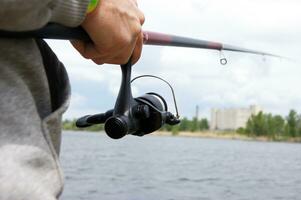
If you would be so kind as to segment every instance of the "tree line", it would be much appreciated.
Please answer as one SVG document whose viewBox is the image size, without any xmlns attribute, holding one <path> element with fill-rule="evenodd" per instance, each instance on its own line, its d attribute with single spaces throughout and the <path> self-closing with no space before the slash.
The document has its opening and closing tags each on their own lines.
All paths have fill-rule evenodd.
<svg viewBox="0 0 301 200">
<path fill-rule="evenodd" d="M 166 131 L 171 132 L 175 135 L 179 133 L 180 132 L 196 132 L 209 130 L 209 123 L 207 119 L 205 118 L 203 118 L 199 120 L 197 118 L 193 118 L 192 121 L 185 117 L 186 118 L 181 119 L 181 123 L 179 125 L 175 126 L 166 125 L 161 128 L 161 131 Z"/>
<path fill-rule="evenodd" d="M 301 138 L 301 115 L 296 112 L 295 110 L 291 110 L 287 116 L 283 117 L 279 115 L 265 114 L 262 112 L 260 112 L 256 115 L 252 115 L 247 122 L 246 127 L 239 128 L 236 132 L 240 134 L 246 135 L 250 137 L 268 137 L 272 139 L 293 138 Z M 163 131 L 172 132 L 172 134 L 176 135 L 180 132 L 194 132 L 205 131 L 209 130 L 209 123 L 206 118 L 200 119 L 194 118 L 190 120 L 186 117 L 182 119 L 180 124 L 176 126 L 165 125 L 159 130 Z M 95 131 L 104 131 L 104 125 L 97 125 L 93 126 L 83 129 L 78 129 L 75 125 L 75 120 L 63 120 L 63 130 L 72 130 Z"/>
<path fill-rule="evenodd" d="M 194 132 L 208 130 L 209 128 L 209 123 L 207 119 L 205 118 L 199 120 L 196 118 L 190 120 L 186 118 L 183 118 L 180 124 L 176 126 L 172 126 L 166 125 L 161 128 L 161 131 L 165 131 L 172 132 L 175 134 L 181 131 Z M 102 125 L 96 125 L 83 129 L 78 129 L 75 124 L 76 120 L 64 120 L 63 123 L 63 129 L 66 130 L 71 130 L 94 131 L 102 131 L 104 130 L 104 126 Z"/>
<path fill-rule="evenodd" d="M 294 110 L 290 110 L 290 111 L 287 117 L 283 117 L 279 115 L 265 114 L 262 112 L 260 112 L 256 115 L 252 115 L 249 120 L 248 120 L 245 128 L 239 128 L 237 131 L 238 133 L 243 134 L 250 136 L 265 136 L 267 137 L 277 139 L 275 138 L 292 137 L 301 137 L 301 115 L 300 115 Z"/>
</svg>

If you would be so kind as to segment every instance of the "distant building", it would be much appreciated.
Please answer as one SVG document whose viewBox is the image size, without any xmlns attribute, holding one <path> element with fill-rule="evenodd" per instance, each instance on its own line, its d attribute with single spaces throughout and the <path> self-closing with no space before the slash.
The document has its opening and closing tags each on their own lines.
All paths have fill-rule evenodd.
<svg viewBox="0 0 301 200">
<path fill-rule="evenodd" d="M 235 130 L 241 127 L 245 128 L 248 120 L 252 115 L 256 115 L 262 110 L 259 106 L 253 105 L 248 108 L 242 108 L 236 109 L 238 108 L 222 109 L 213 109 L 211 110 L 211 114 L 210 129 L 213 130 Z"/>
</svg>

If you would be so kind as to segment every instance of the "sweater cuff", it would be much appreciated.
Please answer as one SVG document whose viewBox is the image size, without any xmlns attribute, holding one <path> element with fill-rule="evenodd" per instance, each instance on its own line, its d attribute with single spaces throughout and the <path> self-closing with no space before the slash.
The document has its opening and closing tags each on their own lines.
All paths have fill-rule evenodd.
<svg viewBox="0 0 301 200">
<path fill-rule="evenodd" d="M 90 0 L 59 0 L 58 2 L 53 9 L 51 20 L 51 22 L 57 23 L 70 27 L 76 27 L 80 25 L 84 19 L 86 15 L 87 10 Z"/>
</svg>

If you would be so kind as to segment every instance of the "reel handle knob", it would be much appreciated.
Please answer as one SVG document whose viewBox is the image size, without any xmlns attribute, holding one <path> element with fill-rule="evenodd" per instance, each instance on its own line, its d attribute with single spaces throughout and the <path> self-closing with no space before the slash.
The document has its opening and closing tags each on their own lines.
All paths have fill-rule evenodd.
<svg viewBox="0 0 301 200">
<path fill-rule="evenodd" d="M 120 139 L 127 135 L 129 129 L 127 120 L 124 119 L 124 117 L 115 116 L 108 119 L 105 124 L 105 131 L 110 138 L 115 139 Z"/>
</svg>

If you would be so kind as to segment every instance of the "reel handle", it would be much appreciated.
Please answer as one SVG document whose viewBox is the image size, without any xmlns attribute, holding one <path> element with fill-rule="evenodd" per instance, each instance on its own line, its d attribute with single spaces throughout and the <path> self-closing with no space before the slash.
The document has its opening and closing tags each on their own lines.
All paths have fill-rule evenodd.
<svg viewBox="0 0 301 200">
<path fill-rule="evenodd" d="M 139 129 L 137 120 L 133 114 L 133 108 L 139 104 L 134 100 L 132 95 L 131 84 L 132 60 L 131 62 L 131 58 L 126 64 L 119 66 L 121 67 L 122 77 L 121 85 L 114 109 L 113 116 L 108 119 L 105 124 L 105 130 L 109 137 L 115 139 L 119 139 L 123 137 L 128 134 L 134 134 Z"/>
<path fill-rule="evenodd" d="M 86 128 L 92 126 L 96 124 L 104 124 L 108 118 L 109 118 L 113 115 L 114 109 L 110 110 L 105 113 L 93 115 L 89 115 L 82 117 L 76 121 L 76 126 L 79 128 Z"/>
</svg>

